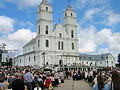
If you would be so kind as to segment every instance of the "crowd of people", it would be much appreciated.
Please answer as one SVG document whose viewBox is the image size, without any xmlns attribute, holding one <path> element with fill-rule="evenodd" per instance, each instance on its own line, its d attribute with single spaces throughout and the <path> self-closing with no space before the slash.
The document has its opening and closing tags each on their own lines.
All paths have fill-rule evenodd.
<svg viewBox="0 0 120 90">
<path fill-rule="evenodd" d="M 58 86 L 60 83 L 64 83 L 64 80 L 65 78 L 68 79 L 68 72 L 66 71 L 58 71 L 60 72 L 52 71 L 43 71 L 38 68 L 27 66 L 25 67 L 13 67 L 5 68 L 1 67 L 0 70 L 0 90 L 53 90 L 53 88 Z"/>
<path fill-rule="evenodd" d="M 74 71 L 73 76 L 73 80 L 79 80 L 83 79 L 88 82 L 92 84 L 93 90 L 120 90 L 120 71 L 119 70 L 115 68 L 109 68 L 111 67 L 107 68 L 104 68 L 96 70 L 90 71 L 80 72 L 82 71 Z"/>
<path fill-rule="evenodd" d="M 64 83 L 64 79 L 68 79 L 68 80 L 72 78 L 74 80 L 72 81 L 85 80 L 87 82 L 91 83 L 93 87 L 93 90 L 120 90 L 120 72 L 119 74 L 118 70 L 112 68 L 106 69 L 106 68 L 90 71 L 81 71 L 79 70 L 75 71 L 74 69 L 70 71 L 67 70 L 63 71 L 44 71 L 36 67 L 27 66 L 23 67 L 19 67 L 17 66 L 15 67 L 6 67 L 8 68 L 1 67 L 0 70 L 0 90 L 52 90 L 55 88 L 53 87 L 58 87 L 60 83 Z"/>
<path fill-rule="evenodd" d="M 120 90 L 120 73 L 117 69 L 113 68 L 115 69 L 112 68 L 111 69 L 99 70 L 100 72 L 97 73 L 93 79 L 93 90 Z"/>
</svg>

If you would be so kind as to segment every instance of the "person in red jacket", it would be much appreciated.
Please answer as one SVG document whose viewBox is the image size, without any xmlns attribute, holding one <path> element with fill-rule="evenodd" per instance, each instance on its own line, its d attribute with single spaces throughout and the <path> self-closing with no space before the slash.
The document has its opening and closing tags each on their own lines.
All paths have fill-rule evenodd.
<svg viewBox="0 0 120 90">
<path fill-rule="evenodd" d="M 51 83 L 51 78 L 49 78 L 49 74 L 46 78 L 45 83 L 44 81 L 46 89 L 49 90 L 49 87 L 52 82 Z"/>
</svg>

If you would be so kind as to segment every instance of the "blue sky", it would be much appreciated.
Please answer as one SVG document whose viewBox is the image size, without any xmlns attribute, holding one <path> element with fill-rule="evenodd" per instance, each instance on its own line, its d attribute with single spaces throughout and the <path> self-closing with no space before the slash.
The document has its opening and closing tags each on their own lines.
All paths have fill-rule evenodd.
<svg viewBox="0 0 120 90">
<path fill-rule="evenodd" d="M 105 53 L 112 53 L 116 58 L 119 52 L 120 54 L 120 4 L 119 6 L 120 0 L 70 0 L 70 4 L 76 12 L 77 13 L 78 33 L 80 41 L 79 44 L 79 49 L 80 53 L 98 54 Z M 0 44 L 3 42 L 7 44 L 6 49 L 18 49 L 22 50 L 22 46 L 30 40 L 36 36 L 36 27 L 37 9 L 37 5 L 42 1 L 40 0 L 1 0 L 0 3 Z M 53 7 L 53 21 L 56 25 L 61 17 L 61 24 L 62 22 L 63 12 L 66 8 L 68 4 L 68 0 L 49 0 L 49 1 Z"/>
</svg>

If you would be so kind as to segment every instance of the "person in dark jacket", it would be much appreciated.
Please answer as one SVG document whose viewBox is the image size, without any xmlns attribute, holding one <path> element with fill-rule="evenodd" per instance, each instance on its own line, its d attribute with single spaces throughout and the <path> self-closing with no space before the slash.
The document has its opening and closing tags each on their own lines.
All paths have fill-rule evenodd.
<svg viewBox="0 0 120 90">
<path fill-rule="evenodd" d="M 20 75 L 21 74 L 16 74 L 16 81 L 15 79 L 12 83 L 12 90 L 24 90 L 25 89 L 24 86 L 24 82 L 21 80 L 19 79 L 21 78 Z"/>
</svg>

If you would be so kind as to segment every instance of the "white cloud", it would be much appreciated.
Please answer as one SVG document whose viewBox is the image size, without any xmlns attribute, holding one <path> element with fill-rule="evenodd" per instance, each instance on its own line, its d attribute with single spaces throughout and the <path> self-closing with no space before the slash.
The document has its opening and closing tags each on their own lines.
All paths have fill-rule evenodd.
<svg viewBox="0 0 120 90">
<path fill-rule="evenodd" d="M 8 2 L 13 3 L 17 5 L 19 9 L 26 9 L 30 7 L 34 7 L 38 5 L 39 3 L 40 5 L 41 0 L 5 0 Z"/>
<path fill-rule="evenodd" d="M 87 22 L 91 22 L 93 24 L 97 24 L 101 25 L 114 27 L 114 26 L 119 24 L 120 22 L 120 13 L 116 13 L 116 12 L 112 10 L 108 10 L 106 7 L 102 7 L 100 8 L 91 8 L 86 10 L 82 19 L 79 23 L 83 24 L 84 25 L 89 23 Z"/>
<path fill-rule="evenodd" d="M 29 29 L 19 29 L 19 30 L 13 33 L 14 34 L 9 34 L 8 36 L 8 40 L 18 42 L 22 42 L 26 43 L 37 35 L 36 34 L 35 32 L 31 32 Z"/>
<path fill-rule="evenodd" d="M 96 14 L 97 14 L 103 9 L 99 8 L 94 8 L 87 10 L 85 13 L 84 19 L 88 19 L 89 20 L 93 19 L 93 15 Z"/>
<path fill-rule="evenodd" d="M 14 26 L 17 25 L 17 27 L 22 26 L 26 27 L 26 26 L 30 28 L 31 27 L 34 25 L 28 21 L 24 22 L 20 22 L 17 20 L 15 20 L 12 18 L 4 16 L 0 16 L 0 35 L 1 33 L 0 38 L 0 46 L 2 42 L 3 43 L 7 44 L 6 49 L 11 50 L 16 49 L 20 50 L 21 53 L 22 49 L 22 46 L 28 42 L 30 40 L 36 36 L 36 33 L 31 31 L 29 30 L 31 29 L 20 29 L 16 31 L 13 32 L 13 30 L 15 30 Z"/>
<path fill-rule="evenodd" d="M 3 43 L 7 44 L 6 49 L 7 50 L 19 50 L 19 53 L 22 54 L 22 46 L 24 45 L 30 40 L 36 36 L 36 33 L 34 32 L 32 32 L 28 29 L 19 29 L 19 30 L 13 33 L 8 35 L 8 36 L 5 35 L 0 37 L 0 46 L 2 42 Z"/>
<path fill-rule="evenodd" d="M 13 31 L 14 29 L 14 19 L 13 19 L 9 17 L 4 16 L 0 16 L 0 33 L 4 33 L 5 34 Z"/>
<path fill-rule="evenodd" d="M 79 27 L 81 27 L 77 30 L 79 30 L 79 38 L 80 40 L 79 45 L 79 49 L 80 53 L 100 54 L 103 53 L 112 53 L 116 58 L 118 54 L 120 49 L 120 32 L 114 32 L 113 28 L 114 29 L 118 28 L 117 25 L 120 24 L 120 13 L 116 12 L 113 10 L 109 0 L 76 0 L 75 4 L 74 2 L 74 7 L 82 10 L 79 12 L 83 12 L 84 14 L 82 18 L 81 18 L 79 22 Z"/>
<path fill-rule="evenodd" d="M 119 38 L 120 34 L 118 31 L 117 33 L 115 32 L 113 33 L 111 29 L 104 29 L 99 32 L 97 32 L 96 37 L 95 41 L 96 39 L 96 43 L 101 44 L 107 43 L 105 44 L 107 44 L 109 49 L 112 50 L 114 51 L 112 52 L 117 51 L 119 51 L 120 49 L 120 36 Z"/>
<path fill-rule="evenodd" d="M 79 34 L 80 34 L 79 36 L 80 40 L 79 47 L 79 51 L 82 53 L 92 53 L 90 52 L 95 53 L 100 53 L 98 54 L 103 53 L 112 53 L 116 58 L 118 54 L 120 49 L 120 33 L 118 32 L 112 32 L 112 30 L 107 28 L 101 29 L 103 30 L 97 31 L 96 28 L 92 25 L 86 28 L 81 28 L 80 26 L 79 31 L 80 31 Z M 102 48 L 100 47 L 101 45 L 105 47 Z"/>
<path fill-rule="evenodd" d="M 85 9 L 84 11 L 84 15 L 81 21 L 82 24 L 86 24 L 87 21 L 88 23 L 88 21 L 94 24 L 99 24 L 101 25 L 114 27 L 114 26 L 119 24 L 120 22 L 120 13 L 115 12 L 115 10 L 113 10 L 109 3 L 109 0 L 77 0 L 76 3 L 78 6 L 79 7 L 81 8 L 82 6 L 86 8 L 83 9 Z"/>
<path fill-rule="evenodd" d="M 94 40 L 95 36 L 95 30 L 96 30 L 94 26 L 90 25 L 92 26 L 89 26 L 89 27 L 85 29 L 79 28 L 80 33 L 79 31 L 80 34 L 79 35 L 80 40 L 80 44 L 79 47 L 80 45 L 79 51 L 83 53 L 88 52 L 95 52 L 96 50 L 96 44 Z"/>
<path fill-rule="evenodd" d="M 81 45 L 79 49 L 80 52 L 85 53 L 95 52 L 96 50 L 96 45 L 94 41 L 92 40 L 88 40 L 86 41 L 80 41 L 84 44 L 79 44 Z M 81 38 L 81 40 L 82 40 L 82 39 Z"/>
<path fill-rule="evenodd" d="M 105 28 L 101 30 L 97 32 L 96 32 L 95 36 L 95 40 L 98 45 L 101 44 L 106 43 L 106 42 L 111 35 L 112 37 L 112 33 L 111 29 Z"/>
<path fill-rule="evenodd" d="M 120 13 L 116 13 L 111 10 L 110 10 L 105 13 L 107 17 L 106 18 L 103 23 L 106 25 L 111 26 L 115 25 L 119 23 L 120 23 Z"/>
</svg>

